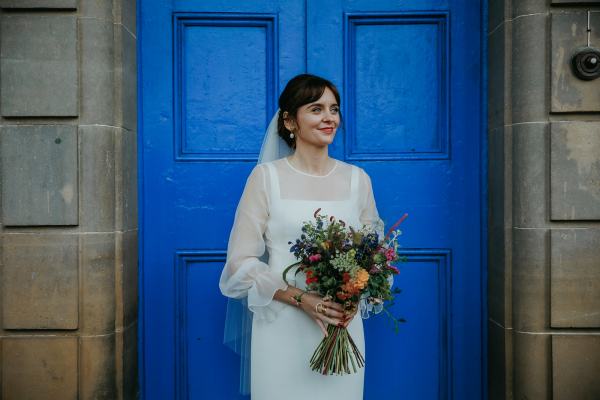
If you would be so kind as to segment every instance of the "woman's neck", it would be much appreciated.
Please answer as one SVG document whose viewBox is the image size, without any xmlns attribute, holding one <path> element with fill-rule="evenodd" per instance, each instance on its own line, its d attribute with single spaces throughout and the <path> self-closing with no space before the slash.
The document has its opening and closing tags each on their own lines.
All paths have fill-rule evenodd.
<svg viewBox="0 0 600 400">
<path fill-rule="evenodd" d="M 296 168 L 309 174 L 318 175 L 325 175 L 331 170 L 332 165 L 335 161 L 328 156 L 328 146 L 320 148 L 311 148 L 310 149 L 304 147 L 296 148 L 293 154 L 288 157 L 289 162 Z"/>
</svg>

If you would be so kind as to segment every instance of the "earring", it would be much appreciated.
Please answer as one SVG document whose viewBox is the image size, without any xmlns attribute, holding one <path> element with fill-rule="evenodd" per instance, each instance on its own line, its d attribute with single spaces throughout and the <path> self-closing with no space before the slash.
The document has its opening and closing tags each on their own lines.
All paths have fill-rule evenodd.
<svg viewBox="0 0 600 400">
<path fill-rule="evenodd" d="M 293 132 L 290 133 L 290 137 L 292 140 L 295 136 Z"/>
</svg>

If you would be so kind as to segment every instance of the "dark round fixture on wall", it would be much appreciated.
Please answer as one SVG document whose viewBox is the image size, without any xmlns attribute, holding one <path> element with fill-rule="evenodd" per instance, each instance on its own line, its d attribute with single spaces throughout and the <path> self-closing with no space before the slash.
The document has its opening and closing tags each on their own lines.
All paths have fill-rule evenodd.
<svg viewBox="0 0 600 400">
<path fill-rule="evenodd" d="M 572 57 L 572 63 L 575 75 L 582 80 L 593 80 L 600 77 L 600 50 L 590 47 L 583 47 L 578 49 L 577 49 Z"/>
</svg>

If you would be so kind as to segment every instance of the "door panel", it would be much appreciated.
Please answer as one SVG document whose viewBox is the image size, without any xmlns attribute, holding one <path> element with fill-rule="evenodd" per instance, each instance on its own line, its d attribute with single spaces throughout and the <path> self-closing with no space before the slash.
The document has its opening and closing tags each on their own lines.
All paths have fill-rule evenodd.
<svg viewBox="0 0 600 400">
<path fill-rule="evenodd" d="M 142 217 L 142 385 L 145 399 L 238 398 L 238 358 L 222 344 L 226 300 L 218 291 L 218 280 L 226 255 L 227 240 L 244 183 L 257 158 L 266 125 L 277 108 L 277 97 L 290 78 L 305 71 L 332 79 L 341 92 L 344 123 L 329 151 L 332 156 L 363 167 L 371 176 L 379 211 L 388 228 L 406 211 L 410 216 L 403 224 L 402 246 L 409 262 L 402 265 L 396 284 L 403 289 L 392 311 L 408 320 L 396 336 L 384 315 L 365 321 L 367 344 L 365 398 L 473 399 L 481 397 L 481 272 L 480 251 L 481 243 L 480 148 L 481 144 L 480 9 L 455 2 L 421 1 L 408 5 L 393 1 L 202 1 L 147 0 L 140 4 L 141 113 Z"/>
</svg>

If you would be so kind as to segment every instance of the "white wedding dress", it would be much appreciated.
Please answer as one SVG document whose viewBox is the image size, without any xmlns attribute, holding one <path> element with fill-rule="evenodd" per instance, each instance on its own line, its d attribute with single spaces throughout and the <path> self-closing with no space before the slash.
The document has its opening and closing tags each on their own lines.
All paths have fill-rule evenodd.
<svg viewBox="0 0 600 400">
<path fill-rule="evenodd" d="M 358 400 L 363 398 L 364 367 L 354 374 L 324 376 L 310 369 L 309 360 L 323 337 L 323 333 L 315 322 L 299 308 L 273 299 L 275 291 L 288 287 L 282 278 L 282 271 L 289 265 L 297 261 L 291 252 L 289 243 L 300 237 L 302 222 L 314 220 L 313 213 L 319 208 L 322 215 L 334 216 L 355 227 L 360 227 L 364 224 L 375 224 L 383 235 L 383 224 L 378 214 L 369 177 L 363 169 L 335 159 L 335 166 L 324 176 L 308 174 L 293 167 L 286 157 L 255 166 L 248 178 L 237 209 L 228 244 L 227 259 L 220 280 L 220 289 L 225 296 L 236 298 L 247 297 L 248 307 L 253 313 L 251 348 L 251 400 L 330 400 L 335 399 Z M 363 323 L 359 312 L 348 326 L 349 332 L 362 353 L 368 367 L 368 356 L 365 352 Z M 293 268 L 287 276 L 291 285 L 305 289 L 304 273 L 295 274 Z M 269 253 L 268 264 L 260 260 L 266 248 Z"/>
</svg>

